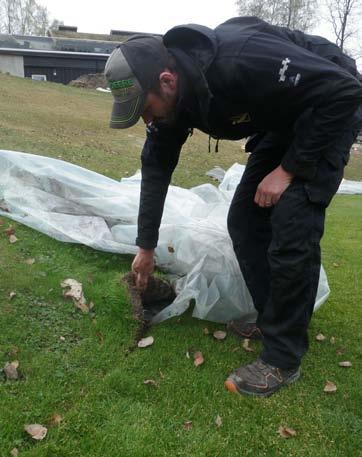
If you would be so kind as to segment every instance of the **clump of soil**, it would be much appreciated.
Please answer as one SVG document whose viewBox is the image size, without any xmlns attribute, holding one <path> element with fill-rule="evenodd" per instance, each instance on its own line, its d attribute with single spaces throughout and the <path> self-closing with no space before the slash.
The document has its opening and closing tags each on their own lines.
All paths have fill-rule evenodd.
<svg viewBox="0 0 362 457">
<path fill-rule="evenodd" d="M 135 332 L 134 343 L 128 350 L 128 352 L 133 351 L 137 346 L 137 342 L 144 337 L 151 324 L 152 318 L 167 306 L 173 302 L 176 297 L 174 290 L 168 281 L 152 276 L 149 279 L 147 287 L 144 292 L 140 292 L 137 288 L 135 282 L 135 278 L 132 272 L 128 272 L 122 279 L 126 284 L 129 292 L 132 305 L 134 318 L 139 322 Z"/>
<path fill-rule="evenodd" d="M 105 89 L 108 87 L 108 83 L 103 73 L 99 73 L 95 74 L 88 74 L 82 75 L 76 79 L 69 82 L 69 85 L 76 87 L 95 89 L 99 87 L 101 87 Z"/>
</svg>

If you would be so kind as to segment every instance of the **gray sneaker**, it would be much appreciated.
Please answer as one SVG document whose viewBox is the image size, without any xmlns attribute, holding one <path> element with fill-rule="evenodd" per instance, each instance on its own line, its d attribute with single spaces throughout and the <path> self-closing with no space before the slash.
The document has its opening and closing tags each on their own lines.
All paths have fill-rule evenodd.
<svg viewBox="0 0 362 457">
<path fill-rule="evenodd" d="M 300 377 L 300 368 L 289 370 L 283 370 L 266 363 L 259 358 L 256 361 L 248 365 L 241 367 L 231 374 L 230 375 L 225 382 L 225 388 L 229 391 L 235 393 L 246 394 L 260 396 L 269 396 L 285 385 L 290 384 L 295 381 Z"/>
<path fill-rule="evenodd" d="M 232 320 L 227 323 L 227 330 L 232 333 L 236 336 L 241 339 L 245 339 L 262 340 L 263 336 L 261 331 L 259 327 L 255 323 L 245 322 L 245 319 L 235 319 L 237 320 Z"/>
</svg>

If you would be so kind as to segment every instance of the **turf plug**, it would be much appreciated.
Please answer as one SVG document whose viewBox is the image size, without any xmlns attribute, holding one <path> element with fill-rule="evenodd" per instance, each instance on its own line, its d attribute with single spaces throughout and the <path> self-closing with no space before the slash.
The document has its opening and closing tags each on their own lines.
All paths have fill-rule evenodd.
<svg viewBox="0 0 362 457">
<path fill-rule="evenodd" d="M 136 287 L 135 280 L 133 273 L 130 272 L 123 276 L 121 281 L 126 284 L 133 310 L 133 315 L 138 324 L 135 333 L 134 340 L 134 344 L 128 348 L 127 353 L 132 352 L 136 347 L 140 347 L 144 348 L 153 344 L 153 337 L 145 338 L 146 333 L 150 327 L 152 318 L 168 305 L 175 299 L 176 295 L 171 285 L 165 280 L 153 276 L 149 278 L 148 284 L 146 290 L 142 292 Z M 152 342 L 150 342 L 148 338 L 152 338 Z M 145 345 L 145 340 L 147 344 Z"/>
</svg>

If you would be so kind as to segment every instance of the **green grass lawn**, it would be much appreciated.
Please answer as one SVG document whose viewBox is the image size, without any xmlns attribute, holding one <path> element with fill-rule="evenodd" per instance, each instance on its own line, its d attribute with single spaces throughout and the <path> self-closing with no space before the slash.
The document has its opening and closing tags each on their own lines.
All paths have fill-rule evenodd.
<svg viewBox="0 0 362 457">
<path fill-rule="evenodd" d="M 361 350 L 362 198 L 358 196 L 337 196 L 328 210 L 323 259 L 332 291 L 330 298 L 314 316 L 310 330 L 311 347 L 303 362 L 303 377 L 299 382 L 266 399 L 235 396 L 224 391 L 223 381 L 231 370 L 254 359 L 257 353 L 246 353 L 231 335 L 221 342 L 202 332 L 205 327 L 211 332 L 224 326 L 193 319 L 188 314 L 155 327 L 149 332 L 156 340 L 152 347 L 126 354 L 136 328 L 126 291 L 120 280 L 121 275 L 130 269 L 131 257 L 98 252 L 83 246 L 63 244 L 4 218 L 0 230 L 0 366 L 18 359 L 23 377 L 18 381 L 6 381 L 0 376 L 0 456 L 8 457 L 12 448 L 17 448 L 21 457 L 162 457 L 191 456 L 195 457 L 286 456 L 362 456 Z M 134 172 L 139 166 L 139 155 L 144 135 L 142 124 L 124 132 L 107 129 L 111 100 L 108 95 L 49 83 L 40 83 L 0 75 L 0 105 L 1 149 L 12 149 L 58 157 L 118 179 Z M 221 142 L 219 154 L 207 153 L 207 137 L 196 132 L 187 144 L 174 177 L 175 184 L 189 187 L 206 181 L 205 172 L 214 165 L 225 167 L 243 160 L 240 143 Z M 83 282 L 86 298 L 94 302 L 94 315 L 82 315 L 71 302 L 63 300 L 60 282 L 69 277 Z M 49 427 L 47 438 L 40 442 L 31 441 L 22 429 L 28 423 L 40 423 Z M 186 353 L 190 348 L 202 350 L 205 364 L 196 369 Z M 362 166 L 358 158 L 353 159 L 346 176 L 362 180 Z M 282 439 L 276 432 L 281 424 L 296 429 L 297 435 L 290 439 Z M 10 224 L 14 226 L 19 242 L 11 245 L 4 231 Z M 327 380 L 337 384 L 337 392 L 330 394 L 322 392 Z M 53 414 L 60 414 L 63 419 L 58 426 L 50 426 Z M 352 368 L 340 368 L 337 363 L 343 360 L 352 361 Z M 314 340 L 319 332 L 328 338 L 321 343 Z M 143 384 L 146 379 L 155 379 L 157 386 Z M 215 425 L 217 414 L 223 419 L 220 428 Z M 190 430 L 183 427 L 186 421 L 193 421 Z M 36 259 L 32 266 L 24 262 L 30 258 Z M 16 291 L 16 296 L 9 300 L 10 291 Z"/>
</svg>

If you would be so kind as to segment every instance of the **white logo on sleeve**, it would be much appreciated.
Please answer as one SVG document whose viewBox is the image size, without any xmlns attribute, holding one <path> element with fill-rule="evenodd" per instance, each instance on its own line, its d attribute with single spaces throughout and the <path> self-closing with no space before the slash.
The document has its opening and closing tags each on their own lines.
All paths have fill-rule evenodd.
<svg viewBox="0 0 362 457">
<path fill-rule="evenodd" d="M 282 60 L 282 65 L 279 71 L 280 79 L 279 77 L 279 82 L 284 82 L 286 78 L 285 74 L 288 68 L 288 64 L 292 61 L 288 58 L 284 58 L 286 59 Z"/>
<path fill-rule="evenodd" d="M 301 78 L 301 74 L 299 73 L 295 76 L 290 76 L 288 79 L 290 83 L 291 84 L 295 86 L 297 86 L 299 83 Z"/>
</svg>

